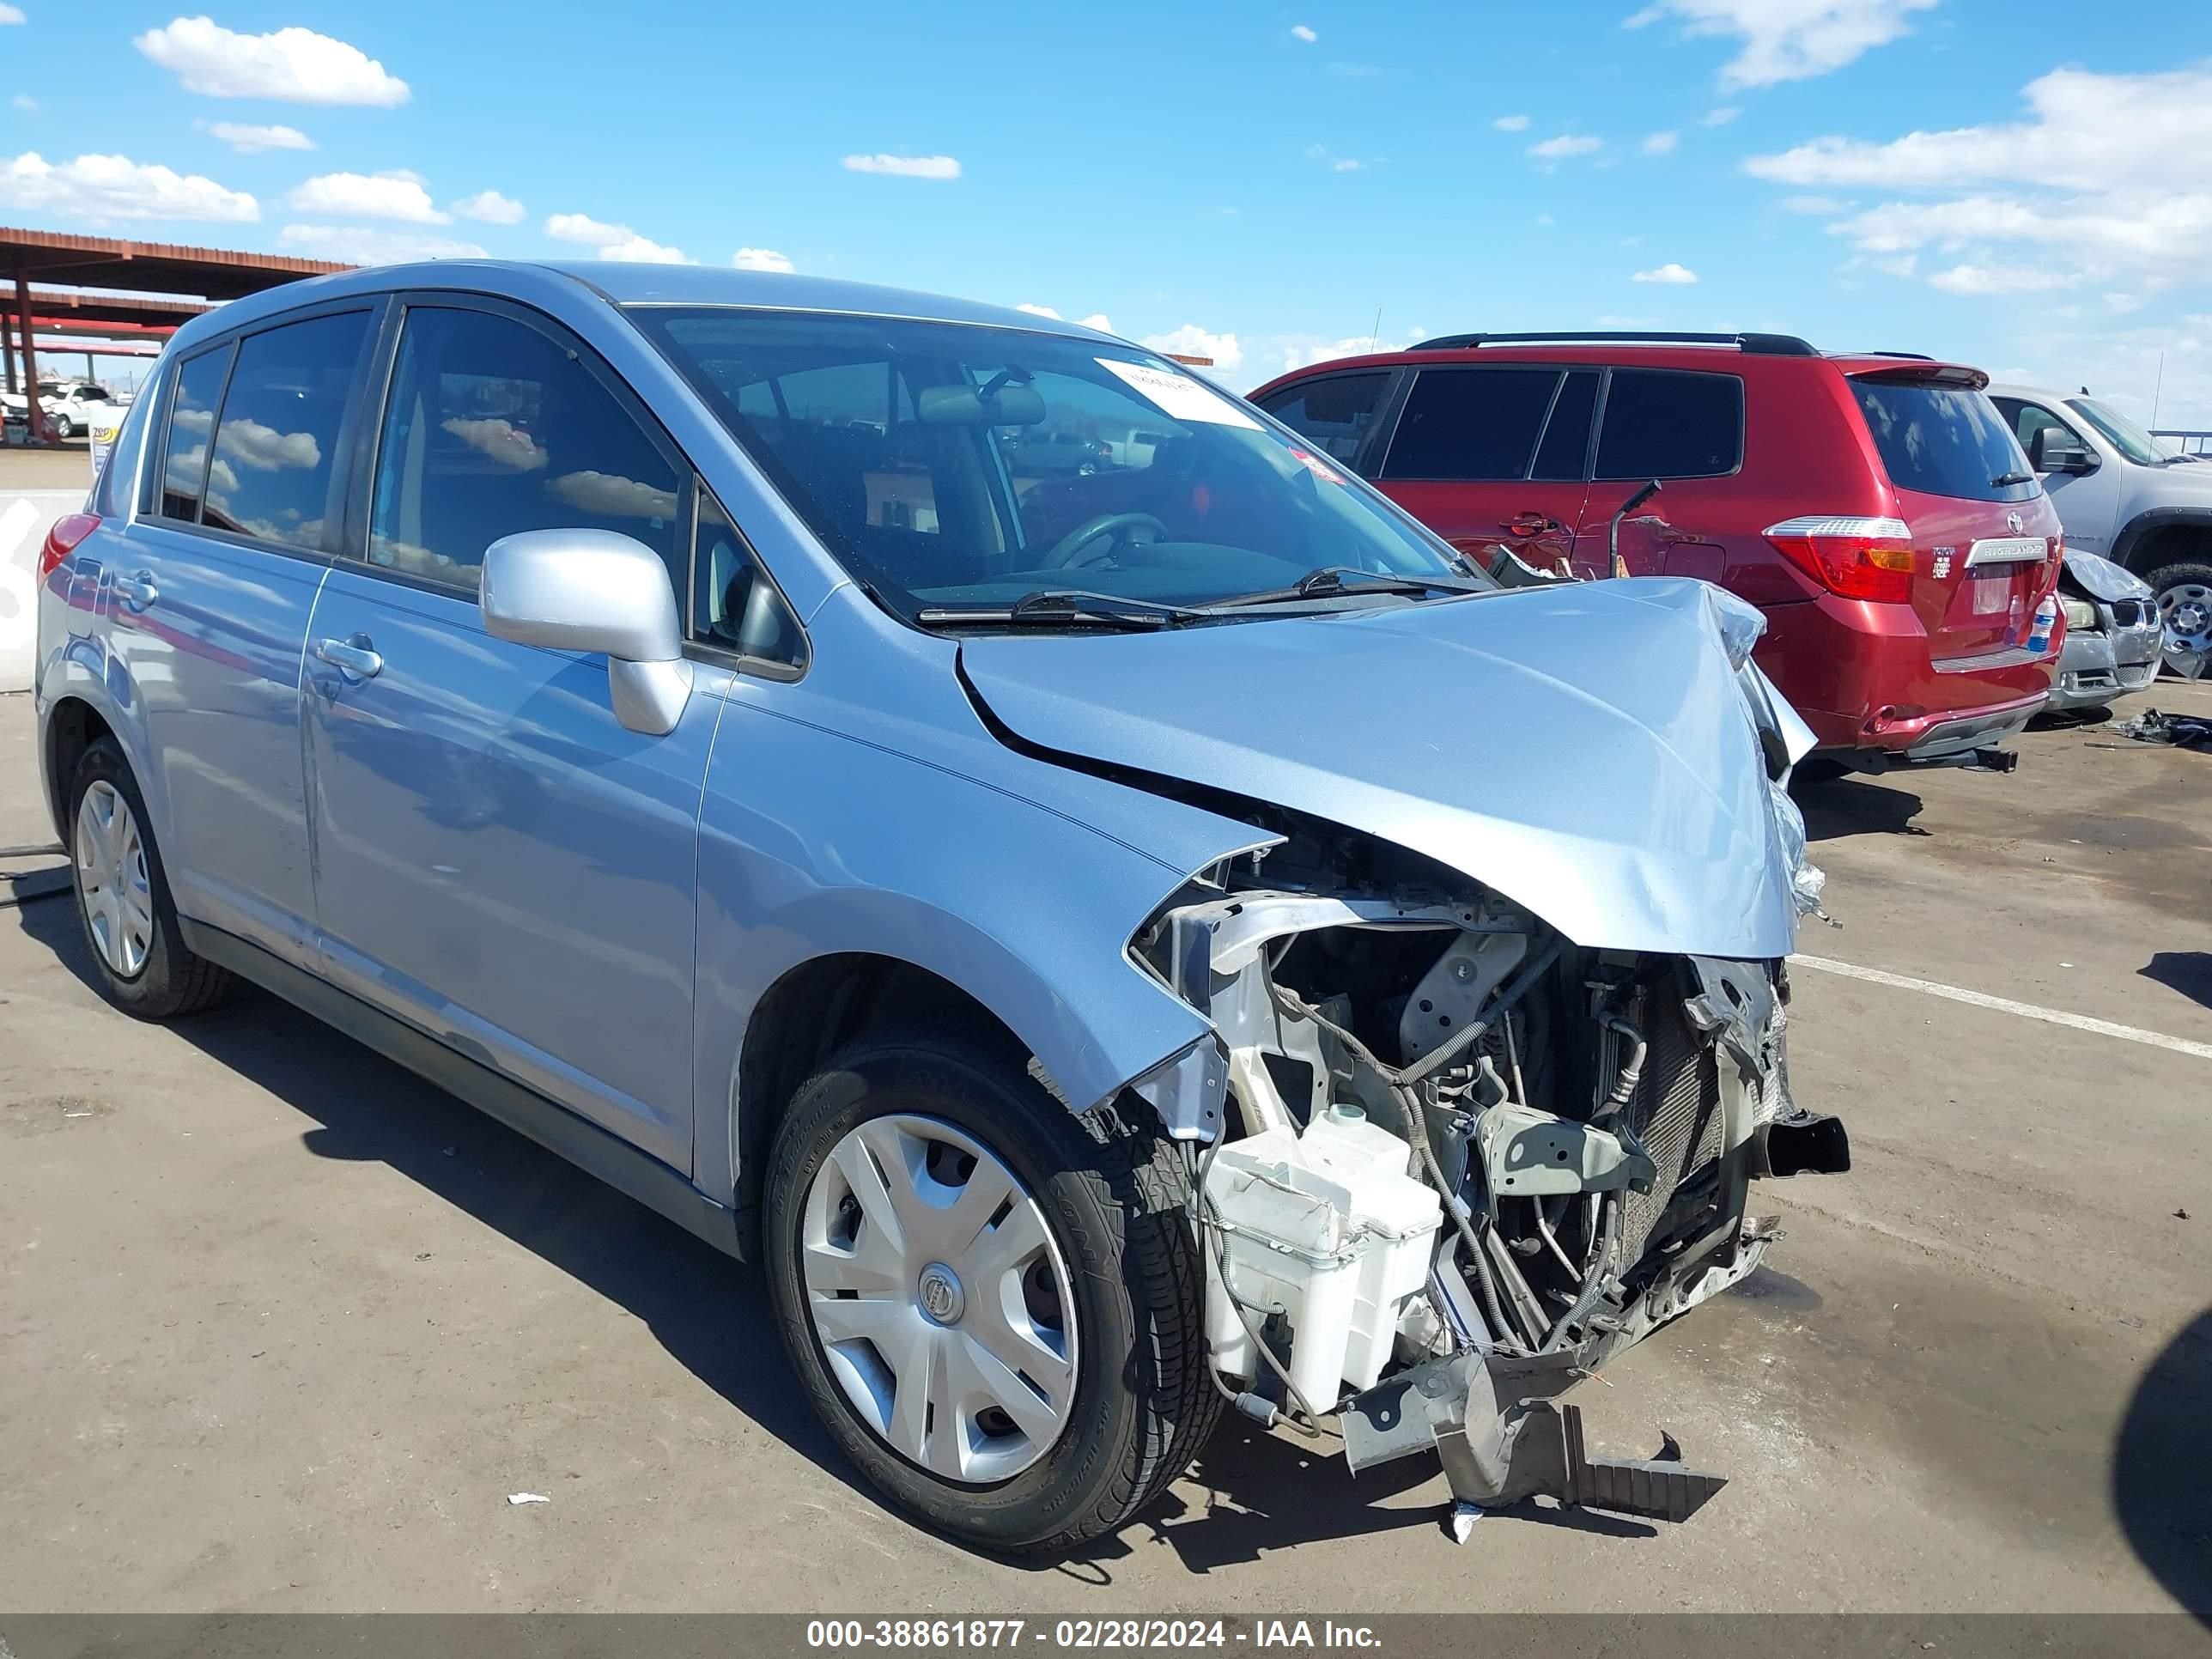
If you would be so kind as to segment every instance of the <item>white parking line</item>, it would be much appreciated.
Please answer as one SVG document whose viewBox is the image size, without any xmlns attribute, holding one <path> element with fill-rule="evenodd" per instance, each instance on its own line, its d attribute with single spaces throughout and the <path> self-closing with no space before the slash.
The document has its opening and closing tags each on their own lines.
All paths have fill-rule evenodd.
<svg viewBox="0 0 2212 1659">
<path fill-rule="evenodd" d="M 1790 959 L 1791 963 L 1877 984 L 1926 994 L 1954 1001 L 2161 1048 L 2201 1059 L 2212 1060 L 2212 1045 L 2068 1012 L 2047 1008 L 1957 987 L 1814 956 L 1795 954 Z"/>
</svg>

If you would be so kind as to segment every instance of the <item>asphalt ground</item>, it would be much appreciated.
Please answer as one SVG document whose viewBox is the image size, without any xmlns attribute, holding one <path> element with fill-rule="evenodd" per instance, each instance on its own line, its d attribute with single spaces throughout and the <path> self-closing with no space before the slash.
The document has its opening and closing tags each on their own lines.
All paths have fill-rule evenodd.
<svg viewBox="0 0 2212 1659">
<path fill-rule="evenodd" d="M 1535 1507 L 1483 1518 L 1461 1548 L 1438 1526 L 1445 1486 L 1424 1458 L 1352 1480 L 1327 1446 L 1227 1426 L 1164 1504 L 1076 1561 L 1024 1567 L 967 1553 L 885 1513 L 806 1414 L 775 1340 L 759 1277 L 371 1053 L 258 993 L 174 1027 L 138 1025 L 105 1005 L 67 898 L 0 908 L 0 1601 L 22 1610 L 764 1610 L 848 1613 L 1444 1611 L 2212 1610 L 2212 756 L 2133 744 L 2101 725 L 2029 733 L 2010 777 L 1942 772 L 1808 788 L 1805 800 L 1837 927 L 1807 927 L 1790 1027 L 1796 1094 L 1850 1125 L 1854 1171 L 1756 1188 L 1785 1232 L 1755 1279 L 1654 1337 L 1580 1390 L 1593 1449 L 1647 1455 L 1664 1427 L 1730 1485 L 1680 1528 Z M 29 697 L 0 696 L 0 845 L 51 837 L 34 794 Z M 2126 702 L 2212 714 L 2212 688 L 2165 685 Z"/>
</svg>

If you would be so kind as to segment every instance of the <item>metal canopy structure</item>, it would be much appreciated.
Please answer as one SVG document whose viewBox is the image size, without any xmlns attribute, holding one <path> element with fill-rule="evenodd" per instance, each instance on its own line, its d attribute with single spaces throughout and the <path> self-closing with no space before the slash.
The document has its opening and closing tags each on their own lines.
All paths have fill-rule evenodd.
<svg viewBox="0 0 2212 1659">
<path fill-rule="evenodd" d="M 93 331 L 87 325 L 106 324 L 112 334 L 125 337 L 162 337 L 211 305 L 293 281 L 352 269 L 343 264 L 272 254 L 83 236 L 64 233 L 0 228 L 0 382 L 11 390 L 37 386 L 34 331 Z M 43 412 L 34 394 L 27 398 L 32 434 L 35 441 L 46 438 Z"/>
</svg>

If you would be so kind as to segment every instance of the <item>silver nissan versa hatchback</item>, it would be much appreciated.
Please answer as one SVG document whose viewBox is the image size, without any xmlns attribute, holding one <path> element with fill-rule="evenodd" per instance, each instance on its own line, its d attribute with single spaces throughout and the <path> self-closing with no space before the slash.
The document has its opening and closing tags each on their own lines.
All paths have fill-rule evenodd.
<svg viewBox="0 0 2212 1659">
<path fill-rule="evenodd" d="M 1783 783 L 1812 738 L 1750 663 L 1759 613 L 1693 580 L 1636 579 L 1506 592 L 1297 434 L 1158 355 L 1078 325 L 910 293 L 749 272 L 454 263 L 329 276 L 233 302 L 179 331 L 83 513 L 59 522 L 42 555 L 36 698 L 44 778 L 105 992 L 142 1018 L 190 1016 L 249 979 L 401 1061 L 765 1272 L 799 1384 L 849 1457 L 897 1508 L 977 1547 L 1060 1553 L 1127 1521 L 1181 1472 L 1226 1409 L 1264 1424 L 1336 1418 L 1353 1466 L 1435 1452 L 1467 1512 L 1532 1496 L 1683 1519 L 1721 1483 L 1679 1462 L 1590 1456 L 1563 1390 L 1612 1354 L 1752 1270 L 1772 1231 L 1746 1214 L 1748 1181 L 1847 1166 L 1842 1126 L 1791 1102 L 1784 1054 L 1786 954 L 1819 886 Z M 1089 468 L 1034 464 L 1080 445 Z"/>
</svg>

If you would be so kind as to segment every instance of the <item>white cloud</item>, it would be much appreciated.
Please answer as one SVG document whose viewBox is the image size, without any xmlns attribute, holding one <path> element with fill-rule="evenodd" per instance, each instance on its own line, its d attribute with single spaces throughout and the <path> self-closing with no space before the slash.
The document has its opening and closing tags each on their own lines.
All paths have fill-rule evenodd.
<svg viewBox="0 0 2212 1659">
<path fill-rule="evenodd" d="M 2021 293 L 2087 282 L 2154 285 L 2197 279 L 2212 256 L 2212 182 L 2172 166 L 2172 155 L 2201 154 L 2212 140 L 2212 67 L 2130 76 L 2063 69 L 2039 78 L 2024 89 L 2027 118 L 2008 123 L 1910 133 L 1887 143 L 1832 136 L 1746 162 L 1752 175 L 1782 184 L 1896 190 L 1901 197 L 1839 219 L 1828 228 L 1864 255 L 1892 255 L 1932 248 L 1952 261 L 1926 279 L 1948 291 L 1979 294 Z"/>
<path fill-rule="evenodd" d="M 1302 22 L 1291 27 L 1290 33 L 1293 38 L 1304 43 L 1310 44 L 1316 42 L 1319 38 L 1316 32 L 1310 27 Z"/>
<path fill-rule="evenodd" d="M 319 464 L 320 454 L 317 440 L 311 432 L 282 432 L 257 421 L 234 415 L 223 422 L 217 439 L 216 452 L 253 471 L 311 470 Z"/>
<path fill-rule="evenodd" d="M 11 107 L 22 112 L 35 112 L 40 106 L 38 99 L 28 94 L 17 94 L 9 98 Z"/>
<path fill-rule="evenodd" d="M 1944 291 L 1964 295 L 1984 295 L 2043 292 L 2072 286 L 2079 279 L 2063 273 L 2029 268 L 1988 268 L 1962 263 L 1947 270 L 1931 274 L 1927 279 L 1930 286 Z"/>
<path fill-rule="evenodd" d="M 271 150 L 312 150 L 316 147 L 307 137 L 292 126 L 278 125 L 257 125 L 228 122 L 216 122 L 205 125 L 205 131 L 240 154 L 253 154 Z"/>
<path fill-rule="evenodd" d="M 1372 336 L 1346 337 L 1330 341 L 1307 335 L 1277 336 L 1271 343 L 1281 372 L 1370 353 L 1401 350 L 1422 337 L 1420 331 L 1413 331 L 1402 338 L 1381 338 Z"/>
<path fill-rule="evenodd" d="M 436 209 L 419 176 L 401 169 L 368 175 L 352 173 L 337 173 L 311 178 L 292 191 L 289 204 L 298 212 L 338 217 L 363 216 L 438 226 L 450 222 L 451 216 Z"/>
<path fill-rule="evenodd" d="M 1536 216 L 1534 222 L 1540 227 L 1549 227 L 1556 223 L 1553 216 L 1547 211 L 1539 213 Z"/>
<path fill-rule="evenodd" d="M 26 15 L 14 4 L 0 3 L 0 25 L 21 25 L 26 20 Z"/>
<path fill-rule="evenodd" d="M 1221 373 L 1232 372 L 1241 365 L 1243 356 L 1243 347 L 1235 333 L 1212 333 L 1194 324 L 1187 324 L 1167 333 L 1145 337 L 1141 343 L 1147 348 L 1165 354 L 1212 358 L 1213 370 Z"/>
<path fill-rule="evenodd" d="M 1585 135 L 1564 135 L 1534 144 L 1527 153 L 1536 159 L 1550 161 L 1589 154 L 1601 148 L 1603 141 L 1595 137 Z"/>
<path fill-rule="evenodd" d="M 450 204 L 451 213 L 461 217 L 493 224 L 509 225 L 520 222 L 526 216 L 526 208 L 521 202 L 506 197 L 495 190 L 487 189 Z"/>
<path fill-rule="evenodd" d="M 450 417 L 441 423 L 443 429 L 495 462 L 519 472 L 541 470 L 548 464 L 548 453 L 529 432 L 516 428 L 504 418 L 473 418 Z"/>
<path fill-rule="evenodd" d="M 1741 42 L 1738 55 L 1721 70 L 1721 84 L 1729 89 L 1765 86 L 1820 76 L 1848 64 L 1869 50 L 1908 33 L 1910 15 L 1933 8 L 1938 0 L 1657 0 L 1625 21 L 1633 29 L 1673 18 L 1690 37 L 1729 37 Z"/>
<path fill-rule="evenodd" d="M 909 156 L 880 153 L 872 155 L 851 154 L 843 157 L 842 167 L 850 171 L 947 181 L 961 177 L 961 162 L 950 155 Z"/>
<path fill-rule="evenodd" d="M 279 240 L 289 250 L 308 257 L 367 264 L 398 264 L 435 259 L 485 258 L 485 249 L 473 243 L 422 233 L 362 226 L 288 225 L 279 233 Z"/>
<path fill-rule="evenodd" d="M 1668 262 L 1653 269 L 1635 272 L 1630 279 L 1634 283 L 1670 285 L 1689 285 L 1697 283 L 1700 279 L 1694 271 L 1678 263 Z"/>
<path fill-rule="evenodd" d="M 1658 155 L 1672 153 L 1678 146 L 1679 134 L 1670 130 L 1651 133 L 1644 139 L 1640 147 L 1644 155 Z"/>
<path fill-rule="evenodd" d="M 795 271 L 795 265 L 789 257 L 778 251 L 760 248 L 741 247 L 732 255 L 732 264 L 738 269 L 790 274 Z"/>
<path fill-rule="evenodd" d="M 1052 307 L 1029 302 L 1021 302 L 1015 307 L 1016 311 L 1053 320 L 1061 320 L 1061 313 Z"/>
<path fill-rule="evenodd" d="M 554 214 L 546 220 L 544 229 L 553 238 L 593 247 L 599 258 L 616 262 L 680 264 L 691 263 L 681 250 L 653 242 L 625 225 L 599 222 L 580 214 Z"/>
<path fill-rule="evenodd" d="M 178 75 L 185 90 L 216 97 L 249 97 L 317 104 L 392 106 L 409 100 L 408 83 L 388 74 L 381 64 L 348 43 L 295 26 L 262 35 L 239 34 L 202 17 L 182 17 L 135 38 L 134 44 L 143 54 Z"/>
<path fill-rule="evenodd" d="M 1735 120 L 1741 113 L 1741 109 L 1735 106 L 1721 106 L 1710 111 L 1700 118 L 1700 125 L 1708 127 L 1716 127 L 1727 125 Z"/>
<path fill-rule="evenodd" d="M 180 175 L 165 166 L 137 163 L 122 155 L 81 155 L 70 162 L 50 163 L 34 151 L 0 162 L 0 206 L 27 210 L 56 218 L 102 223 L 120 220 L 159 219 L 248 222 L 259 220 L 259 206 L 252 194 L 228 190 L 201 174 Z"/>
<path fill-rule="evenodd" d="M 1114 331 L 1108 316 L 1103 313 L 1097 313 L 1079 319 L 1081 325 L 1096 330 L 1101 332 L 1110 333 Z"/>
<path fill-rule="evenodd" d="M 1524 113 L 1511 113 L 1493 119 L 1492 125 L 1497 131 L 1516 132 L 1526 131 L 1531 124 L 1531 118 Z"/>
<path fill-rule="evenodd" d="M 1338 173 L 1342 173 L 1356 171 L 1360 169 L 1362 163 L 1355 158 L 1335 158 L 1332 162 L 1332 170 Z"/>
<path fill-rule="evenodd" d="M 2109 310 L 2117 314 L 2124 314 L 2140 309 L 2145 302 L 2142 297 L 2124 293 L 2111 292 L 2102 295 Z"/>
</svg>

